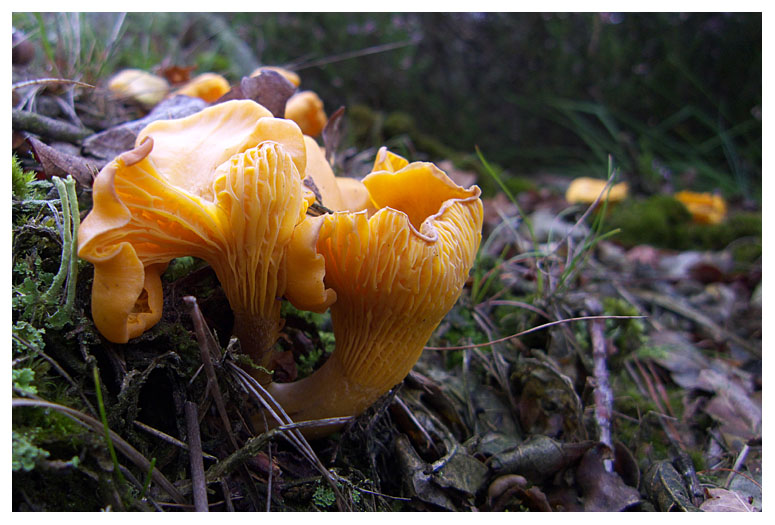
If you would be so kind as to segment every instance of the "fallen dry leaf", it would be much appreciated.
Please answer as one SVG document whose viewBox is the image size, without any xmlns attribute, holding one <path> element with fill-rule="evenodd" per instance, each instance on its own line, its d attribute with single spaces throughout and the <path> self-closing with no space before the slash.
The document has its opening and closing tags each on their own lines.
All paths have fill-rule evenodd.
<svg viewBox="0 0 775 525">
<path fill-rule="evenodd" d="M 700 509 L 707 512 L 755 512 L 754 508 L 738 494 L 732 491 L 720 488 L 708 489 L 709 498 L 700 505 Z"/>
</svg>

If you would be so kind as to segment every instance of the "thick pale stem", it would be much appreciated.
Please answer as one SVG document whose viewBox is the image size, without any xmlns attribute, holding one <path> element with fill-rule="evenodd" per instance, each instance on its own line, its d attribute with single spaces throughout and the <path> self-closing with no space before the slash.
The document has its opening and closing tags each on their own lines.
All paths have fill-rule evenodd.
<svg viewBox="0 0 775 525">
<path fill-rule="evenodd" d="M 386 392 L 382 389 L 376 389 L 370 386 L 365 386 L 354 381 L 347 375 L 335 352 L 322 367 L 310 376 L 292 383 L 273 383 L 267 387 L 272 397 L 283 409 L 294 422 L 357 415 L 364 411 Z M 341 424 L 313 427 L 303 430 L 304 435 L 311 438 L 324 436 L 340 428 Z M 270 428 L 279 424 L 267 417 Z M 256 420 L 263 424 L 264 418 L 256 418 Z M 259 427 L 258 431 L 265 430 Z"/>
</svg>

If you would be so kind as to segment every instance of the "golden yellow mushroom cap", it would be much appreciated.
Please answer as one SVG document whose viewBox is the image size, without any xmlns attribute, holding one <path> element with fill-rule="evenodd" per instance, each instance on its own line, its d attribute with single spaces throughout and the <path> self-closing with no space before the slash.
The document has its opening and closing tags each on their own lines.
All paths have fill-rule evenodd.
<svg viewBox="0 0 775 525">
<path fill-rule="evenodd" d="M 227 79 L 221 75 L 214 73 L 203 73 L 192 79 L 172 93 L 172 95 L 185 95 L 193 97 L 197 97 L 208 103 L 214 102 L 226 93 L 230 91 L 231 87 Z"/>
<path fill-rule="evenodd" d="M 610 187 L 610 191 L 606 190 L 607 181 L 588 177 L 581 177 L 573 180 L 567 189 L 565 197 L 567 202 L 573 204 L 593 204 L 600 196 L 600 203 L 608 198 L 608 202 L 618 202 L 627 198 L 628 192 L 628 185 L 624 182 L 616 184 Z"/>
<path fill-rule="evenodd" d="M 108 89 L 117 96 L 131 99 L 141 104 L 147 108 L 153 107 L 167 96 L 170 88 L 168 82 L 163 78 L 148 72 L 136 69 L 126 69 L 119 72 L 110 79 L 108 83 Z"/>
<path fill-rule="evenodd" d="M 205 260 L 213 267 L 237 316 L 249 317 L 254 327 L 269 339 L 279 328 L 279 298 L 283 295 L 286 281 L 284 259 L 294 228 L 303 220 L 312 196 L 303 190 L 300 179 L 307 163 L 304 141 L 298 126 L 289 121 L 271 117 L 266 109 L 249 100 L 236 100 L 210 107 L 185 119 L 153 122 L 138 135 L 138 146 L 107 165 L 94 180 L 92 209 L 79 230 L 79 256 L 95 264 L 92 304 L 93 317 L 100 332 L 112 342 L 126 342 L 159 321 L 161 313 L 161 273 L 171 259 L 191 255 Z"/>
<path fill-rule="evenodd" d="M 727 206 L 725 200 L 720 195 L 708 193 L 697 193 L 689 191 L 682 191 L 675 194 L 674 197 L 686 206 L 692 217 L 694 222 L 701 224 L 718 224 L 723 221 L 727 213 Z"/>
<path fill-rule="evenodd" d="M 304 134 L 312 137 L 316 137 L 321 133 L 327 122 L 327 117 L 324 110 L 323 102 L 317 94 L 311 91 L 303 91 L 295 94 L 287 101 L 285 113 L 285 118 L 292 120 L 298 124 Z"/>
</svg>

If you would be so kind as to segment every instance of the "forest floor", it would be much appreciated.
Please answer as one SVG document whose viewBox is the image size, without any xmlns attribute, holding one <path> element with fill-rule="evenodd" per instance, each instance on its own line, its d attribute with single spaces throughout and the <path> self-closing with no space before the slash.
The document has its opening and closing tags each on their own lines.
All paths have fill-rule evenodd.
<svg viewBox="0 0 775 525">
<path fill-rule="evenodd" d="M 716 226 L 691 225 L 685 210 L 680 220 L 666 220 L 657 201 L 634 200 L 593 207 L 568 204 L 563 195 L 570 180 L 556 174 L 535 174 L 531 186 L 510 196 L 501 189 L 484 198 L 485 222 L 480 252 L 462 296 L 431 338 L 419 362 L 404 382 L 333 436 L 308 442 L 293 428 L 256 436 L 247 421 L 251 400 L 233 371 L 229 337 L 233 318 L 211 267 L 189 257 L 174 261 L 163 277 L 165 304 L 162 322 L 125 345 L 109 343 L 95 329 L 89 310 L 93 267 L 73 254 L 73 234 L 91 206 L 92 175 L 134 139 L 125 123 L 143 117 L 137 108 L 97 98 L 74 102 L 59 85 L 36 90 L 34 109 L 14 113 L 14 152 L 20 163 L 14 170 L 13 223 L 13 510 L 193 510 L 195 492 L 205 490 L 209 510 L 450 510 L 467 511 L 762 510 L 762 379 L 761 216 L 732 204 L 724 222 Z M 286 306 L 278 350 L 291 357 L 277 372 L 292 380 L 320 366 L 333 345 L 329 316 L 302 312 Z M 459 169 L 449 161 L 437 162 L 460 185 L 492 183 L 506 177 L 482 161 L 477 171 Z M 340 174 L 361 174 L 377 150 L 342 149 Z M 182 298 L 195 296 L 202 316 L 194 318 Z M 204 476 L 192 472 L 192 455 L 203 458 Z M 53 181 L 70 174 L 75 181 L 68 186 Z M 681 230 L 679 242 L 660 244 Z"/>
</svg>

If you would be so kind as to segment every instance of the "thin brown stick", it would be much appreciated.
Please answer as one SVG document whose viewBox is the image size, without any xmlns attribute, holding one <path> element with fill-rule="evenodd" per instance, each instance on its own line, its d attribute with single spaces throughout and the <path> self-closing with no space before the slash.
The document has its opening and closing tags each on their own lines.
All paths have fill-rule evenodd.
<svg viewBox="0 0 775 525">
<path fill-rule="evenodd" d="M 13 109 L 12 112 L 12 129 L 19 131 L 24 131 L 43 136 L 68 142 L 77 142 L 94 133 L 92 130 L 85 128 L 80 128 L 69 123 L 47 117 L 33 112 Z"/>
<path fill-rule="evenodd" d="M 611 429 L 611 416 L 613 404 L 613 395 L 610 387 L 607 360 L 606 344 L 604 332 L 605 325 L 603 320 L 598 319 L 591 321 L 589 327 L 592 349 L 594 377 L 595 381 L 594 393 L 595 405 L 595 418 L 599 432 L 599 441 L 607 446 L 610 450 L 614 450 Z M 613 472 L 613 466 L 611 460 L 604 460 L 604 466 L 607 472 Z M 589 299 L 596 309 L 602 309 L 598 301 L 594 299 Z"/>
<path fill-rule="evenodd" d="M 183 449 L 188 452 L 190 447 L 185 443 L 165 433 L 134 419 L 133 424 L 144 431 L 166 442 Z M 217 457 L 202 451 L 202 457 L 209 460 L 218 461 Z"/>
<path fill-rule="evenodd" d="M 192 481 L 192 488 L 195 510 L 198 512 L 208 512 L 207 490 L 204 473 L 204 469 L 202 455 L 202 451 L 197 404 L 186 400 L 184 407 L 189 443 L 189 453 Z"/>
<path fill-rule="evenodd" d="M 217 356 L 220 352 L 212 336 L 206 326 L 204 318 L 198 306 L 196 299 L 192 296 L 185 296 L 183 299 L 184 303 L 188 305 L 195 329 L 195 334 L 199 345 L 203 364 L 207 378 L 207 388 L 212 395 L 222 422 L 226 430 L 232 445 L 235 450 L 239 448 L 231 427 L 224 399 L 220 390 L 211 357 L 214 352 Z"/>
<path fill-rule="evenodd" d="M 599 319 L 643 319 L 645 316 L 583 316 L 579 317 L 559 320 L 543 324 L 506 337 L 483 343 L 457 346 L 447 347 L 436 347 L 426 346 L 423 350 L 459 350 L 484 347 L 496 344 L 515 338 L 519 337 L 553 326 L 571 322 L 592 320 Z"/>
</svg>

